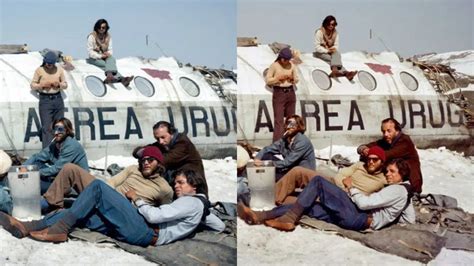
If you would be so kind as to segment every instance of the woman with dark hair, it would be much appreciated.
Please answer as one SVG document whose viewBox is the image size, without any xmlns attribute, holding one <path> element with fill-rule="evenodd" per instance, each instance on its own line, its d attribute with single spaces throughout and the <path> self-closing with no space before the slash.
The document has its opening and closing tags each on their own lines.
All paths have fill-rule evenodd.
<svg viewBox="0 0 474 266">
<path fill-rule="evenodd" d="M 74 227 L 85 227 L 133 245 L 146 246 L 164 245 L 186 237 L 196 230 L 199 224 L 203 224 L 211 229 L 221 232 L 225 229 L 225 224 L 216 216 L 209 211 L 210 203 L 203 193 L 203 179 L 192 171 L 178 171 L 174 179 L 174 188 L 177 199 L 169 204 L 164 204 L 158 207 L 151 206 L 139 197 L 134 190 L 129 190 L 124 197 L 107 184 L 99 180 L 94 180 L 79 196 L 70 209 L 46 216 L 44 219 L 30 222 L 21 222 L 10 216 L 0 213 L 0 224 L 14 236 L 20 238 L 30 235 L 34 239 L 49 242 L 62 242 L 67 241 L 67 235 Z M 136 208 L 127 199 L 133 202 Z"/>
<path fill-rule="evenodd" d="M 262 160 L 273 160 L 276 168 L 276 181 L 277 181 L 292 168 L 296 166 L 301 166 L 312 170 L 316 170 L 316 162 L 314 148 L 309 138 L 304 135 L 306 128 L 304 121 L 299 115 L 290 115 L 285 122 L 285 130 L 282 134 L 284 136 L 269 146 L 263 148 L 255 157 L 255 164 L 260 165 Z M 275 155 L 282 155 L 283 160 L 278 159 Z"/>
<path fill-rule="evenodd" d="M 284 119 L 295 113 L 296 96 L 295 91 L 295 85 L 298 81 L 298 77 L 295 65 L 290 61 L 292 57 L 292 51 L 288 48 L 284 48 L 279 53 L 278 57 L 270 66 L 265 76 L 266 84 L 273 89 L 272 101 L 274 117 L 274 123 L 273 140 L 274 142 L 281 138 L 283 131 L 283 125 Z"/>
<path fill-rule="evenodd" d="M 69 119 L 62 117 L 54 121 L 53 126 L 54 138 L 51 144 L 38 153 L 31 156 L 28 160 L 23 163 L 23 165 L 36 165 L 39 169 L 41 180 L 41 194 L 45 193 L 53 181 L 53 180 L 66 163 L 72 163 L 76 164 L 87 171 L 89 171 L 87 156 L 82 146 L 74 137 L 74 132 L 71 121 Z"/>
<path fill-rule="evenodd" d="M 331 72 L 330 77 L 338 77 L 345 76 L 348 80 L 352 81 L 357 72 L 358 71 L 347 71 L 342 65 L 341 55 L 339 51 L 339 38 L 338 33 L 336 30 L 337 22 L 335 16 L 329 15 L 324 19 L 320 28 L 315 31 L 315 51 L 314 56 L 321 59 L 326 62 L 330 64 L 331 68 Z"/>
<path fill-rule="evenodd" d="M 110 28 L 108 22 L 104 19 L 99 19 L 95 24 L 92 32 L 88 35 L 87 46 L 88 53 L 89 57 L 86 61 L 90 64 L 94 65 L 100 68 L 105 71 L 106 78 L 103 83 L 108 83 L 121 82 L 127 88 L 134 76 L 126 77 L 122 77 L 120 73 L 118 72 L 116 64 L 116 60 L 113 56 L 113 51 L 112 40 L 111 35 L 107 32 Z"/>
<path fill-rule="evenodd" d="M 38 91 L 39 97 L 39 109 L 42 128 L 41 127 L 42 136 L 41 134 L 42 146 L 43 148 L 47 147 L 51 142 L 53 138 L 51 130 L 51 124 L 54 120 L 64 116 L 64 103 L 60 91 L 67 88 L 67 83 L 64 75 L 64 71 L 60 66 L 56 66 L 56 63 L 59 57 L 53 52 L 49 50 L 44 56 L 42 65 L 36 69 L 32 80 L 30 86 L 32 90 Z"/>
</svg>

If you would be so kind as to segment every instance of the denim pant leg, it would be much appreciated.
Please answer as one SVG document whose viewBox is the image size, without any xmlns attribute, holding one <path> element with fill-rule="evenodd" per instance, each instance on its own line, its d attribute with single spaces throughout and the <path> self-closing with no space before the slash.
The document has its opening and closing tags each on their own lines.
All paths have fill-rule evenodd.
<svg viewBox="0 0 474 266">
<path fill-rule="evenodd" d="M 339 51 L 335 51 L 335 52 L 331 54 L 331 60 L 330 65 L 338 67 L 338 71 L 339 70 L 344 73 L 347 70 L 343 67 L 342 62 L 341 55 Z"/>
<path fill-rule="evenodd" d="M 346 193 L 341 189 L 320 176 L 317 176 L 312 179 L 299 196 L 297 202 L 307 210 L 307 208 L 312 208 L 314 204 L 319 204 L 324 208 L 320 208 L 319 211 L 324 211 L 329 215 L 336 225 L 340 226 L 346 229 L 355 230 L 361 230 L 365 229 L 366 223 L 368 217 L 366 213 L 359 210 Z M 312 211 L 312 213 L 317 215 L 318 208 Z M 318 197 L 320 202 L 314 202 Z M 321 216 L 325 215 L 323 212 Z"/>
<path fill-rule="evenodd" d="M 269 214 L 268 213 L 266 219 L 274 219 L 278 217 L 283 216 L 286 212 L 290 210 L 293 205 L 294 204 L 289 204 L 285 205 L 281 205 L 276 207 L 271 210 Z"/>
<path fill-rule="evenodd" d="M 2 184 L 5 182 L 0 182 L 0 211 L 11 215 L 13 207 L 12 199 L 7 187 Z"/>
<path fill-rule="evenodd" d="M 53 178 L 45 176 L 41 176 L 40 179 L 40 191 L 42 196 L 49 188 L 53 182 L 54 181 Z"/>
<path fill-rule="evenodd" d="M 42 140 L 42 147 L 43 149 L 47 147 L 51 142 L 53 138 L 52 127 L 53 120 L 53 116 L 55 111 L 53 100 L 50 99 L 46 96 L 42 96 L 40 95 L 39 107 L 39 111 L 41 123 Z"/>
<path fill-rule="evenodd" d="M 273 142 L 274 142 L 281 138 L 284 132 L 283 133 L 284 123 L 284 107 L 286 100 L 287 95 L 283 91 L 282 89 L 274 89 L 273 95 L 272 98 L 272 102 L 274 118 L 273 137 Z"/>
<path fill-rule="evenodd" d="M 46 223 L 50 226 L 60 219 L 62 215 L 72 216 L 77 219 L 76 226 L 89 226 L 94 229 L 113 237 L 120 241 L 126 242 L 133 245 L 148 246 L 153 238 L 154 232 L 148 225 L 145 220 L 132 205 L 127 199 L 105 183 L 99 180 L 95 180 L 82 192 L 71 207 L 60 214 L 46 217 Z"/>
<path fill-rule="evenodd" d="M 116 60 L 112 55 L 104 60 L 102 59 L 96 59 L 90 58 L 86 59 L 87 64 L 88 63 L 96 66 L 103 70 L 106 73 L 111 71 L 115 78 L 119 79 L 123 76 L 118 72 L 116 65 Z"/>
</svg>

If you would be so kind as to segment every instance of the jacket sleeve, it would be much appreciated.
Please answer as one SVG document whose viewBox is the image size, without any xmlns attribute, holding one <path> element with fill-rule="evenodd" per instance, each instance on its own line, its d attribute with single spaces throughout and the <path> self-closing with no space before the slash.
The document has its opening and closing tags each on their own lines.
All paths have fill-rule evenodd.
<svg viewBox="0 0 474 266">
<path fill-rule="evenodd" d="M 282 145 L 284 145 L 284 143 L 283 139 L 279 139 L 270 145 L 265 147 L 257 153 L 256 158 L 261 160 L 263 156 L 267 153 L 278 154 L 282 152 L 280 150 Z"/>
<path fill-rule="evenodd" d="M 95 44 L 95 39 L 93 35 L 91 33 L 88 37 L 87 44 L 87 49 L 89 57 L 95 59 L 101 59 L 101 57 L 102 55 L 98 52 L 94 50 Z"/>
<path fill-rule="evenodd" d="M 324 47 L 323 44 L 324 42 L 323 35 L 322 31 L 318 29 L 315 34 L 315 51 L 319 53 L 327 53 L 330 51 Z"/>
<path fill-rule="evenodd" d="M 279 161 L 275 161 L 274 163 L 277 168 L 281 168 L 285 170 L 291 167 L 305 155 L 308 151 L 308 150 L 313 148 L 313 147 L 308 139 L 303 137 L 301 137 L 305 135 L 300 135 L 301 139 L 297 140 L 293 143 L 294 147 L 287 157 L 285 157 L 284 160 Z"/>
<path fill-rule="evenodd" d="M 409 156 L 413 151 L 415 149 L 413 144 L 410 140 L 408 136 L 404 135 L 402 135 L 394 146 L 388 150 L 384 151 L 388 161 L 389 160 L 395 158 L 403 158 Z"/>
<path fill-rule="evenodd" d="M 59 158 L 54 162 L 52 166 L 40 169 L 40 174 L 43 176 L 56 176 L 66 163 L 68 163 L 72 162 L 77 155 L 77 150 L 78 152 L 77 146 L 72 143 L 67 143 L 63 147 L 62 146 L 59 154 Z"/>
<path fill-rule="evenodd" d="M 125 169 L 114 176 L 107 180 L 107 184 L 114 188 L 118 187 L 119 186 L 126 180 L 129 175 L 131 171 L 131 167 L 134 167 L 132 166 L 128 166 L 130 167 L 126 167 Z"/>
<path fill-rule="evenodd" d="M 206 218 L 204 223 L 205 225 L 213 230 L 220 232 L 224 231 L 225 227 L 225 223 L 215 215 L 212 213 L 210 213 Z"/>
<path fill-rule="evenodd" d="M 407 195 L 406 191 L 402 186 L 396 185 L 391 185 L 386 187 L 378 192 L 373 193 L 369 195 L 366 195 L 361 191 L 356 188 L 351 188 L 350 191 L 351 197 L 354 203 L 362 210 L 368 210 L 385 207 L 393 205 L 398 202 L 407 200 Z"/>
<path fill-rule="evenodd" d="M 52 157 L 49 146 L 40 151 L 39 153 L 34 154 L 27 160 L 22 164 L 25 165 L 34 165 L 37 163 L 35 162 L 40 162 L 44 163 L 52 161 Z"/>
<path fill-rule="evenodd" d="M 197 201 L 185 200 L 187 201 L 179 201 L 177 200 L 169 204 L 165 204 L 158 207 L 152 206 L 146 203 L 142 200 L 137 200 L 135 204 L 138 208 L 140 214 L 145 218 L 147 222 L 155 224 L 163 223 L 172 221 L 180 219 L 191 215 L 195 213 L 200 209 L 202 214 L 203 205 L 198 199 L 194 199 Z"/>
</svg>

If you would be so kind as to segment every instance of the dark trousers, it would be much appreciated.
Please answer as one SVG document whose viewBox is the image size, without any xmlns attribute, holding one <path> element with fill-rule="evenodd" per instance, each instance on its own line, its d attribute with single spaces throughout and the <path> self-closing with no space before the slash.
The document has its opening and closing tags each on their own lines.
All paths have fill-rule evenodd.
<svg viewBox="0 0 474 266">
<path fill-rule="evenodd" d="M 60 118 L 64 117 L 64 103 L 60 93 L 52 95 L 42 94 L 39 95 L 39 112 L 41 123 L 42 141 L 42 145 L 43 149 L 47 147 L 51 142 L 53 138 L 52 125 L 53 121 Z"/>
<path fill-rule="evenodd" d="M 75 226 L 80 227 L 85 227 L 104 234 L 119 240 L 133 245 L 148 246 L 151 242 L 154 235 L 154 231 L 147 223 L 144 218 L 138 211 L 127 199 L 101 180 L 95 180 L 89 184 L 79 196 L 70 208 L 53 214 L 47 215 L 44 219 L 48 227 L 50 227 L 64 217 L 74 217 L 76 221 Z"/>
<path fill-rule="evenodd" d="M 297 201 L 304 209 L 304 214 L 314 218 L 338 225 L 343 228 L 351 230 L 365 230 L 368 217 L 367 213 L 360 210 L 357 207 L 343 190 L 320 176 L 315 176 L 308 184 L 298 196 Z M 294 205 L 290 204 L 288 205 L 282 205 L 272 209 L 269 219 L 272 219 L 283 215 Z"/>
<path fill-rule="evenodd" d="M 273 91 L 272 102 L 274 115 L 273 142 L 277 141 L 279 139 L 283 136 L 284 126 L 284 119 L 291 115 L 295 114 L 296 98 L 294 87 L 285 88 L 274 86 Z"/>
</svg>

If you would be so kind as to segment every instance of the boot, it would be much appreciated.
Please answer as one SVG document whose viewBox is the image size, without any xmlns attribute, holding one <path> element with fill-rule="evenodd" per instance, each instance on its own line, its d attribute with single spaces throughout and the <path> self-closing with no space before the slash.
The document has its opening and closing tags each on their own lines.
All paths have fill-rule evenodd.
<svg viewBox="0 0 474 266">
<path fill-rule="evenodd" d="M 24 226 L 22 222 L 11 216 L 2 212 L 0 212 L 0 226 L 1 226 L 10 233 L 17 238 L 22 238 L 28 236 L 29 233 L 25 226 Z"/>
<path fill-rule="evenodd" d="M 355 76 L 357 73 L 357 71 L 351 71 L 347 72 L 345 76 L 346 76 L 346 78 L 350 81 L 352 81 Z"/>
<path fill-rule="evenodd" d="M 247 223 L 247 224 L 252 225 L 262 224 L 266 219 L 266 211 L 254 211 L 248 207 L 246 206 L 241 202 L 239 202 L 237 206 L 237 208 L 238 216 Z"/>
<path fill-rule="evenodd" d="M 51 228 L 47 228 L 43 230 L 31 232 L 30 235 L 33 239 L 38 240 L 44 242 L 51 242 L 55 243 L 66 242 L 68 238 L 67 233 L 61 232 L 57 232 L 55 233 L 51 232 Z"/>
<path fill-rule="evenodd" d="M 295 229 L 297 221 L 300 219 L 303 213 L 304 209 L 299 203 L 295 203 L 289 211 L 287 212 L 282 216 L 275 219 L 267 220 L 265 221 L 265 225 L 269 226 L 282 231 L 292 231 Z"/>
<path fill-rule="evenodd" d="M 129 76 L 131 77 L 125 77 L 121 80 L 121 84 L 122 83 L 124 87 L 128 87 L 129 86 L 131 81 L 132 81 L 134 76 Z"/>
<path fill-rule="evenodd" d="M 112 72 L 107 72 L 106 75 L 106 79 L 104 81 L 105 84 L 113 83 L 115 80 L 114 76 Z"/>
</svg>

